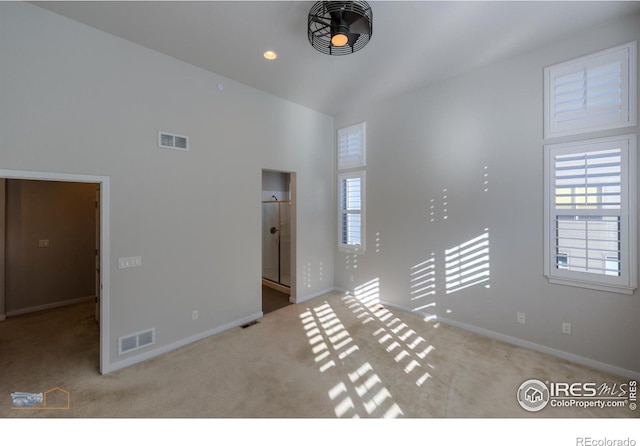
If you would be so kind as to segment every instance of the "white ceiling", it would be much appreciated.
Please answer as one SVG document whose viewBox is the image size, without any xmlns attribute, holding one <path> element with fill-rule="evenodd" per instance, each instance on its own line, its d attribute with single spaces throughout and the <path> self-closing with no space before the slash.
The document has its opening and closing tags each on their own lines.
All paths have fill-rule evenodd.
<svg viewBox="0 0 640 446">
<path fill-rule="evenodd" d="M 373 12 L 373 36 L 368 45 L 359 52 L 344 56 L 325 55 L 312 48 L 307 39 L 307 15 L 314 1 L 221 1 L 61 2 L 33 2 L 44 8 L 223 76 L 333 116 L 351 108 L 410 91 L 437 80 L 457 75 L 474 68 L 494 63 L 560 40 L 583 28 L 624 15 L 640 11 L 640 1 L 573 1 L 567 2 L 545 1 L 470 1 L 398 1 L 370 2 Z M 279 57 L 274 61 L 266 61 L 261 55 L 268 49 L 276 51 Z"/>
</svg>

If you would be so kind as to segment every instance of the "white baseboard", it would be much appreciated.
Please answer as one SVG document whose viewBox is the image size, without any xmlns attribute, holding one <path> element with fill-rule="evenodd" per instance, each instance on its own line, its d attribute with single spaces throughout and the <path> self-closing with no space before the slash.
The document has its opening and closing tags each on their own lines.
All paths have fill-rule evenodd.
<svg viewBox="0 0 640 446">
<path fill-rule="evenodd" d="M 72 299 L 35 306 L 6 312 L 6 317 L 10 317 L 30 313 L 45 310 L 76 304 L 85 302 L 95 300 L 95 296 L 88 296 L 84 297 Z"/>
<path fill-rule="evenodd" d="M 302 296 L 298 296 L 296 297 L 296 301 L 295 303 L 299 304 L 316 298 L 328 293 L 336 291 L 343 291 L 337 288 L 333 287 L 319 292 L 308 295 Z"/>
<path fill-rule="evenodd" d="M 631 379 L 640 380 L 640 373 L 570 353 L 500 333 L 486 329 L 428 313 L 419 311 L 412 311 L 411 309 L 381 300 L 381 304 L 401 311 L 420 315 L 431 320 L 437 321 L 471 332 L 514 345 L 543 353 L 578 364 L 627 378 Z"/>
<path fill-rule="evenodd" d="M 173 343 L 153 349 L 137 355 L 128 357 L 128 358 L 107 364 L 103 367 L 102 374 L 107 374 L 114 371 L 125 368 L 171 351 L 211 336 L 259 319 L 263 317 L 263 313 L 259 312 L 245 317 L 235 321 L 195 335 L 185 338 Z"/>
<path fill-rule="evenodd" d="M 4 315 L 0 315 L 0 322 L 6 320 L 6 316 Z"/>
</svg>

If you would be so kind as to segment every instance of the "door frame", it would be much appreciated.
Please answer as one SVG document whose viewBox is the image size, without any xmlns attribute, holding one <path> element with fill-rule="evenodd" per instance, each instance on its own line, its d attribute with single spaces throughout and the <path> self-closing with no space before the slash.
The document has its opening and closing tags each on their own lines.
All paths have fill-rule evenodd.
<svg viewBox="0 0 640 446">
<path fill-rule="evenodd" d="M 290 239 L 290 281 L 289 292 L 290 290 L 289 301 L 292 303 L 297 303 L 297 216 L 297 172 L 268 168 L 260 169 L 261 175 L 265 172 L 275 172 L 289 175 L 290 189 Z M 262 232 L 262 216 L 260 219 L 260 229 Z M 259 193 L 262 197 L 262 186 Z M 260 276 L 262 279 L 262 266 Z M 262 206 L 262 200 L 260 202 Z"/>
<path fill-rule="evenodd" d="M 109 224 L 110 206 L 110 178 L 105 176 L 48 172 L 10 170 L 0 169 L 0 178 L 27 180 L 56 181 L 82 183 L 96 183 L 100 185 L 100 264 L 101 295 L 100 302 L 100 322 L 99 326 L 100 332 L 100 360 L 99 369 L 101 374 L 106 374 L 109 369 L 110 347 L 109 343 L 110 335 L 110 292 L 109 288 L 110 282 L 110 228 Z"/>
</svg>

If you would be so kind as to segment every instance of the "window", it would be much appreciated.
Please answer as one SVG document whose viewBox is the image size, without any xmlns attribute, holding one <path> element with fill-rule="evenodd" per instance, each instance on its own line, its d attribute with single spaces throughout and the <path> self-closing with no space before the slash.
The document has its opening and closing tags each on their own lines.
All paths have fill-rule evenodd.
<svg viewBox="0 0 640 446">
<path fill-rule="evenodd" d="M 635 134 L 580 141 L 545 146 L 545 239 L 545 273 L 553 283 L 569 284 L 631 294 L 637 285 L 636 248 L 636 223 L 635 219 L 636 187 L 635 161 L 636 141 Z"/>
<path fill-rule="evenodd" d="M 589 132 L 636 125 L 636 41 L 597 53 L 548 67 L 544 69 L 545 95 L 545 119 L 544 124 L 545 138 Z"/>
<path fill-rule="evenodd" d="M 364 251 L 365 245 L 365 135 L 365 122 L 337 130 L 337 140 L 338 194 L 339 234 L 338 246 L 342 249 Z"/>
<path fill-rule="evenodd" d="M 344 128 L 338 130 L 338 171 L 354 168 L 361 168 L 365 166 L 365 135 L 366 127 L 365 123 L 361 123 Z"/>
<path fill-rule="evenodd" d="M 363 236 L 364 232 L 364 191 L 365 179 L 364 172 L 360 171 L 351 173 L 339 175 L 340 218 L 340 238 L 339 243 L 342 248 L 364 248 L 364 240 Z"/>
</svg>

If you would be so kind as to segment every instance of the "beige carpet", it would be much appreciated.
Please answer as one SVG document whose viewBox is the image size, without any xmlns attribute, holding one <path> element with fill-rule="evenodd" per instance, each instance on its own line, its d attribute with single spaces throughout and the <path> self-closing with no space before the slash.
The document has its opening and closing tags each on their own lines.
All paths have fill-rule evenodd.
<svg viewBox="0 0 640 446">
<path fill-rule="evenodd" d="M 525 380 L 624 383 L 628 380 L 430 321 L 415 315 L 368 305 L 350 296 L 335 292 L 299 305 L 291 305 L 268 314 L 248 329 L 235 328 L 142 363 L 102 376 L 98 372 L 98 332 L 91 305 L 80 305 L 12 318 L 0 323 L 0 417 L 71 417 L 272 418 L 369 418 L 392 417 L 414 418 L 519 417 L 601 417 L 615 418 L 636 417 L 640 414 L 627 408 L 595 409 L 547 407 L 536 413 L 524 411 L 516 400 L 517 389 Z M 56 387 L 69 391 L 70 408 L 57 410 L 20 410 L 12 407 L 10 395 L 14 391 L 43 392 Z"/>
</svg>

